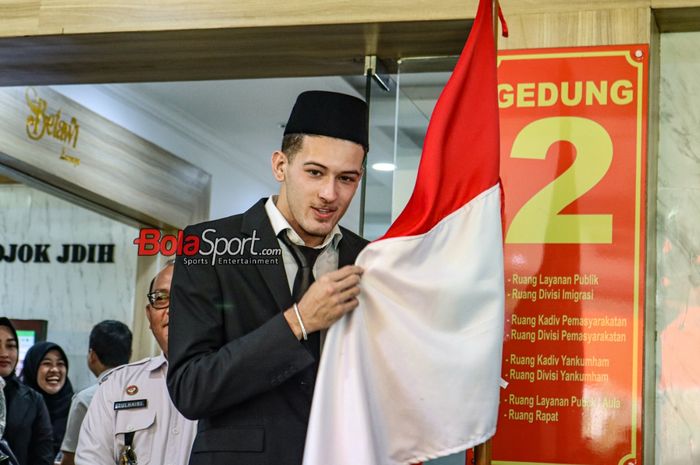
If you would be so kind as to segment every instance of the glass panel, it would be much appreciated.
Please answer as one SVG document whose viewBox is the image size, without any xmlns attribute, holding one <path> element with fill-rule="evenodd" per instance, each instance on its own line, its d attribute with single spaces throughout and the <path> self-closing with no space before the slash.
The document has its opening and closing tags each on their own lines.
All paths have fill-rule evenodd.
<svg viewBox="0 0 700 465">
<path fill-rule="evenodd" d="M 366 186 L 363 218 L 364 222 L 362 234 L 367 240 L 373 240 L 382 236 L 391 224 L 392 190 L 393 186 L 395 118 L 397 89 L 395 76 L 381 75 L 382 81 L 388 85 L 389 91 L 382 87 L 373 78 L 369 84 L 369 91 L 368 100 L 370 112 L 369 118 L 370 128 L 370 149 L 367 160 L 367 169 L 365 177 Z"/>
<path fill-rule="evenodd" d="M 394 145 L 396 169 L 394 173 L 391 212 L 392 221 L 400 214 L 412 193 L 425 135 L 434 106 L 456 63 L 457 56 L 447 57 L 405 59 L 399 62 L 398 85 L 395 139 Z"/>
</svg>

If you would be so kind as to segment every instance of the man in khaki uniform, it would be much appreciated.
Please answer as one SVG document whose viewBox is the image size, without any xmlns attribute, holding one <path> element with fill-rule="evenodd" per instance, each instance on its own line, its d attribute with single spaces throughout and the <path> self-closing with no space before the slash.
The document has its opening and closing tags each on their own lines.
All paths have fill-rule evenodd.
<svg viewBox="0 0 700 465">
<path fill-rule="evenodd" d="M 154 278 L 148 295 L 149 303 L 146 310 L 151 329 L 163 353 L 156 357 L 149 358 L 114 369 L 102 381 L 91 403 L 81 429 L 75 463 L 81 465 L 186 465 L 196 433 L 196 422 L 185 419 L 176 409 L 172 403 L 166 386 L 168 326 L 169 320 L 169 293 L 173 270 L 172 261 Z"/>
</svg>

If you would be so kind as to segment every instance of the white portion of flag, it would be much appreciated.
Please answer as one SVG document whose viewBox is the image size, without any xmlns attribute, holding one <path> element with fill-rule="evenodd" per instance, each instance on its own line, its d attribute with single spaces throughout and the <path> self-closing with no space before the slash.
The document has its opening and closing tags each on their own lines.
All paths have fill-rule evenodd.
<svg viewBox="0 0 700 465">
<path fill-rule="evenodd" d="M 359 307 L 331 327 L 326 338 L 315 391 L 303 465 L 407 465 L 451 454 L 484 442 L 494 434 L 497 420 L 504 313 L 504 296 L 500 190 L 496 184 L 441 221 L 427 233 L 419 236 L 390 238 L 370 244 L 355 261 L 364 268 Z"/>
</svg>

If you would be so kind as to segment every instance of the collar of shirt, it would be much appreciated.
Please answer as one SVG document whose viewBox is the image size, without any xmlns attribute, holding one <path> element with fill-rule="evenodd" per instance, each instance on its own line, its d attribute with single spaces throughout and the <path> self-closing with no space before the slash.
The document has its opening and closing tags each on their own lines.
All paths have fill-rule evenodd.
<svg viewBox="0 0 700 465">
<path fill-rule="evenodd" d="M 276 236 L 279 236 L 280 232 L 285 231 L 292 243 L 303 246 L 306 244 L 291 226 L 276 206 L 277 196 L 271 196 L 265 204 L 265 209 L 271 223 L 273 229 Z M 319 249 L 325 248 L 332 240 L 332 248 L 337 249 L 339 241 L 342 239 L 342 233 L 337 223 L 328 235 L 324 239 L 321 245 L 313 247 Z"/>
<path fill-rule="evenodd" d="M 149 360 L 148 365 L 147 367 L 148 371 L 155 371 L 161 368 L 164 364 L 167 365 L 167 360 L 164 354 L 161 351 L 161 354 L 155 357 L 153 357 Z"/>
<path fill-rule="evenodd" d="M 101 384 L 102 382 L 112 370 L 113 369 L 106 369 L 98 376 L 97 377 L 97 384 Z"/>
</svg>

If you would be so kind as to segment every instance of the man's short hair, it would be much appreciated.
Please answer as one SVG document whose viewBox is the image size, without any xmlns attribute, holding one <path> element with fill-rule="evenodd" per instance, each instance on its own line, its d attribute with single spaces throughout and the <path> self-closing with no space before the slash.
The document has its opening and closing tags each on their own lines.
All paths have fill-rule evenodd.
<svg viewBox="0 0 700 465">
<path fill-rule="evenodd" d="M 282 140 L 281 151 L 287 155 L 287 159 L 292 162 L 295 155 L 298 152 L 302 149 L 305 136 L 314 137 L 314 135 L 298 133 L 284 135 Z M 367 154 L 367 150 L 363 146 L 364 153 L 366 158 Z"/>
<path fill-rule="evenodd" d="M 94 326 L 90 334 L 89 341 L 89 348 L 93 350 L 102 364 L 110 368 L 116 367 L 128 363 L 131 354 L 132 338 L 132 333 L 128 327 L 124 323 L 114 320 L 105 320 Z"/>
<path fill-rule="evenodd" d="M 302 149 L 304 137 L 304 134 L 297 134 L 288 134 L 283 136 L 282 142 L 281 151 L 286 154 L 289 161 L 291 162 L 295 154 Z"/>
</svg>

